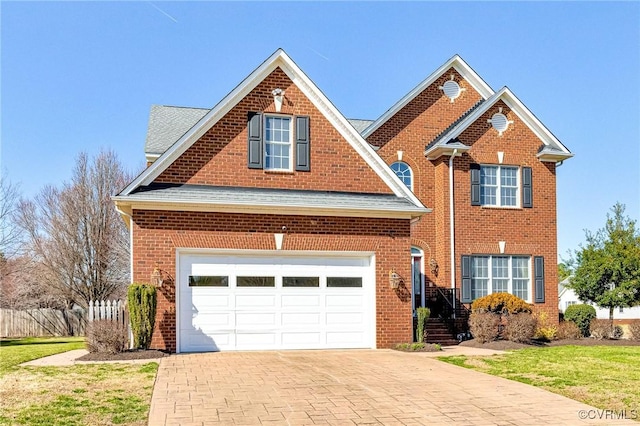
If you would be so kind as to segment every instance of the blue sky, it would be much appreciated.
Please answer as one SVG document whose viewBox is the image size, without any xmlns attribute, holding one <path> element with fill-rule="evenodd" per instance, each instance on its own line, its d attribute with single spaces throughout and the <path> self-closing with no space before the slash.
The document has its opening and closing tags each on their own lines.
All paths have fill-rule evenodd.
<svg viewBox="0 0 640 426">
<path fill-rule="evenodd" d="M 616 200 L 626 204 L 629 216 L 640 219 L 640 2 L 475 2 L 402 2 L 263 3 L 227 2 L 5 2 L 0 3 L 1 23 L 1 165 L 10 180 L 20 185 L 25 196 L 32 196 L 46 184 L 58 184 L 68 179 L 76 156 L 82 150 L 94 155 L 102 148 L 112 148 L 130 169 L 139 169 L 144 163 L 143 147 L 151 104 L 212 107 L 276 49 L 282 46 L 346 117 L 375 119 L 450 57 L 459 53 L 496 91 L 506 84 L 576 156 L 558 169 L 558 243 L 561 256 L 584 240 L 584 230 L 602 228 L 607 213 Z"/>
</svg>

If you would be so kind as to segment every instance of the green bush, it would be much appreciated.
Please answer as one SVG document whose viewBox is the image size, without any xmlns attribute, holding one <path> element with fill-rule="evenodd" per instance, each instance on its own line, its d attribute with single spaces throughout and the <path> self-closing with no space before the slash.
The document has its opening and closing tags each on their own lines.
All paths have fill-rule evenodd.
<svg viewBox="0 0 640 426">
<path fill-rule="evenodd" d="M 503 334 L 504 339 L 515 342 L 522 343 L 526 343 L 530 342 L 536 332 L 537 320 L 532 314 L 526 313 L 520 313 L 507 316 L 506 319 L 506 326 L 504 327 Z"/>
<path fill-rule="evenodd" d="M 425 341 L 426 337 L 425 335 L 426 323 L 430 315 L 430 309 L 425 307 L 420 307 L 416 309 L 417 313 L 417 326 L 416 339 L 419 344 Z"/>
<path fill-rule="evenodd" d="M 497 340 L 499 336 L 500 315 L 489 312 L 472 312 L 469 318 L 469 329 L 475 340 L 481 343 Z"/>
<path fill-rule="evenodd" d="M 590 305 L 584 304 L 575 304 L 567 307 L 564 314 L 564 319 L 567 321 L 571 321 L 575 323 L 581 331 L 582 335 L 585 337 L 589 337 L 589 327 L 592 320 L 596 318 L 596 311 L 594 307 Z"/>
<path fill-rule="evenodd" d="M 531 306 L 522 299 L 506 292 L 498 292 L 476 299 L 471 306 L 472 312 L 489 312 L 501 314 L 516 314 L 522 312 L 531 313 Z"/>
<path fill-rule="evenodd" d="M 150 345 L 155 323 L 157 300 L 157 289 L 151 285 L 134 283 L 128 288 L 128 307 L 135 348 L 149 349 Z"/>
</svg>

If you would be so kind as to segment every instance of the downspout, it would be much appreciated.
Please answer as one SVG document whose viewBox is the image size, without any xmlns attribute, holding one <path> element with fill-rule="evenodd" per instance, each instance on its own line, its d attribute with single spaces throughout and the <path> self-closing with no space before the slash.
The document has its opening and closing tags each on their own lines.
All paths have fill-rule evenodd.
<svg viewBox="0 0 640 426">
<path fill-rule="evenodd" d="M 456 316 L 455 279 L 455 252 L 454 219 L 454 183 L 453 162 L 454 158 L 457 154 L 458 150 L 454 149 L 449 159 L 449 179 L 450 211 L 450 253 L 451 271 L 450 275 L 451 279 L 452 299 L 453 314 L 454 320 Z"/>
</svg>

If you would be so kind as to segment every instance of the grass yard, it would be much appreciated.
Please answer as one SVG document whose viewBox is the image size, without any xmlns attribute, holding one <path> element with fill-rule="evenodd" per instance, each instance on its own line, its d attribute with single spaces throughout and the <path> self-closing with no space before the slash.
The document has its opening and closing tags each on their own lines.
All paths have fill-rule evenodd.
<svg viewBox="0 0 640 426">
<path fill-rule="evenodd" d="M 22 339 L 18 341 L 2 342 L 0 349 L 0 425 L 114 425 L 146 425 L 152 390 L 158 366 L 155 362 L 143 364 L 86 364 L 67 367 L 18 367 L 20 363 L 47 355 L 84 347 L 83 339 L 71 338 L 52 339 Z"/>
<path fill-rule="evenodd" d="M 640 347 L 608 346 L 560 346 L 554 347 L 524 349 L 513 351 L 507 354 L 488 357 L 470 357 L 464 356 L 438 357 L 442 361 L 488 373 L 494 375 L 540 387 L 548 390 L 602 409 L 621 410 L 640 410 Z"/>
<path fill-rule="evenodd" d="M 53 338 L 34 338 L 12 339 L 4 339 L 0 340 L 0 377 L 9 372 L 17 370 L 19 364 L 43 357 L 76 349 L 84 349 L 84 337 L 55 337 Z"/>
</svg>

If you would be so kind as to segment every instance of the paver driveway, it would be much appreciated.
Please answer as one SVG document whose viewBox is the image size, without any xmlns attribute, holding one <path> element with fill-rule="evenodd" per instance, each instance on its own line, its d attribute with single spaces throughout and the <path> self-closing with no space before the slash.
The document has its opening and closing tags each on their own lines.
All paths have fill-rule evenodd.
<svg viewBox="0 0 640 426">
<path fill-rule="evenodd" d="M 348 425 L 353 424 L 378 424 L 391 425 L 414 424 L 521 425 L 566 425 L 598 422 L 579 420 L 579 410 L 594 410 L 591 415 L 596 416 L 595 408 L 534 387 L 447 364 L 424 355 L 387 350 L 232 352 L 177 355 L 162 359 L 153 393 L 149 425 L 271 424 L 309 425 L 314 424 Z M 609 419 L 608 424 L 638 424 L 631 421 Z"/>
</svg>

